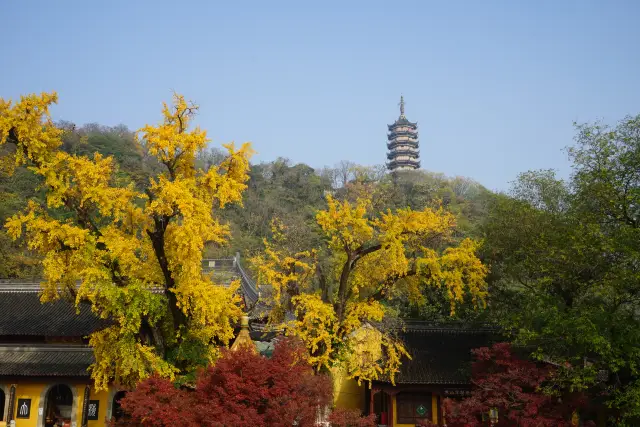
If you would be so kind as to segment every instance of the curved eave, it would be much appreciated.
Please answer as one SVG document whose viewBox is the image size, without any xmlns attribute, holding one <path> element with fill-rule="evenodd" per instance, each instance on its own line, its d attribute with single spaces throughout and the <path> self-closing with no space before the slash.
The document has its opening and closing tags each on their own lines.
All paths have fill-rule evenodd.
<svg viewBox="0 0 640 427">
<path fill-rule="evenodd" d="M 387 124 L 389 131 L 391 131 L 395 128 L 401 126 L 406 126 L 410 127 L 415 130 L 418 126 L 418 122 L 410 122 L 406 119 L 402 120 L 398 119 L 395 123 L 388 125 Z"/>
<path fill-rule="evenodd" d="M 393 150 L 398 147 L 403 146 L 408 146 L 417 149 L 419 148 L 419 141 L 415 140 L 417 141 L 395 141 L 389 142 L 387 143 L 387 147 L 389 150 Z"/>
<path fill-rule="evenodd" d="M 393 162 L 395 158 L 399 156 L 404 156 L 413 158 L 411 159 L 417 161 L 418 161 L 419 157 L 419 153 L 416 151 L 404 151 L 400 152 L 389 152 L 387 155 L 387 159 Z"/>
<path fill-rule="evenodd" d="M 397 169 L 400 168 L 405 168 L 419 169 L 421 165 L 420 161 L 418 160 L 405 160 L 399 161 L 393 160 L 387 163 L 387 168 L 391 170 Z"/>
<path fill-rule="evenodd" d="M 388 140 L 392 140 L 398 137 L 407 137 L 415 139 L 419 139 L 419 134 L 417 130 L 414 130 L 410 131 L 393 131 L 387 134 L 387 138 Z"/>
</svg>

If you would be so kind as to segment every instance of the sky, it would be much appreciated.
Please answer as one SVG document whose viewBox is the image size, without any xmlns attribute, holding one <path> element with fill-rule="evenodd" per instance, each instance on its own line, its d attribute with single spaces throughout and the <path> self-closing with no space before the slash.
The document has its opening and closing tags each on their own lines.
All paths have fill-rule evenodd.
<svg viewBox="0 0 640 427">
<path fill-rule="evenodd" d="M 232 141 L 251 141 L 257 153 L 254 162 L 284 157 L 316 167 L 329 166 L 345 159 L 368 166 L 386 162 L 386 126 L 397 119 L 400 94 L 405 96 L 407 118 L 419 124 L 422 168 L 452 176 L 467 176 L 494 190 L 506 190 L 521 171 L 555 168 L 565 178 L 571 170 L 564 148 L 573 143 L 574 124 L 599 120 L 614 124 L 625 116 L 640 114 L 640 0 L 546 0 L 390 1 L 181 1 L 1 1 L 0 7 L 2 48 L 0 58 L 0 98 L 16 98 L 22 94 L 56 90 L 60 99 L 52 113 L 55 120 L 112 125 L 125 124 L 134 130 L 160 120 L 161 105 L 177 91 L 201 106 L 196 122 L 207 131 L 213 146 Z"/>
</svg>

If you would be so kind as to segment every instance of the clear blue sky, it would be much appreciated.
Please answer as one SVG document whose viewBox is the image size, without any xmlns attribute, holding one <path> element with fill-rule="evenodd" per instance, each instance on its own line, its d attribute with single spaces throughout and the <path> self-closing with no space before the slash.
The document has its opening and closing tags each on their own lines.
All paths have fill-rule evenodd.
<svg viewBox="0 0 640 427">
<path fill-rule="evenodd" d="M 640 1 L 538 0 L 398 1 L 254 1 L 7 1 L 1 6 L 0 96 L 14 98 L 24 93 L 57 90 L 61 98 L 53 117 L 78 123 L 125 124 L 133 129 L 158 120 L 162 100 L 169 100 L 173 89 L 202 105 L 198 121 L 208 132 L 214 143 L 252 141 L 261 161 L 283 156 L 318 167 L 347 159 L 362 164 L 378 164 L 386 161 L 386 125 L 396 120 L 400 93 L 405 95 L 407 118 L 420 124 L 422 165 L 424 169 L 474 178 L 491 189 L 505 189 L 521 170 L 556 167 L 564 176 L 570 172 L 563 148 L 573 142 L 573 121 L 616 121 L 628 114 L 640 114 Z"/>
</svg>

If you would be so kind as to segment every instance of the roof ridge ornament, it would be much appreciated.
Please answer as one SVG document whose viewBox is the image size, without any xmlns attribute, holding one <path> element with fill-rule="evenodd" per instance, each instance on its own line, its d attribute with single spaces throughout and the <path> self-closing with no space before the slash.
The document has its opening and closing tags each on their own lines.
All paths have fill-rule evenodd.
<svg viewBox="0 0 640 427">
<path fill-rule="evenodd" d="M 400 117 L 403 118 L 405 117 L 405 111 L 404 107 L 405 105 L 403 95 L 401 95 L 401 99 L 399 104 L 400 106 Z"/>
</svg>

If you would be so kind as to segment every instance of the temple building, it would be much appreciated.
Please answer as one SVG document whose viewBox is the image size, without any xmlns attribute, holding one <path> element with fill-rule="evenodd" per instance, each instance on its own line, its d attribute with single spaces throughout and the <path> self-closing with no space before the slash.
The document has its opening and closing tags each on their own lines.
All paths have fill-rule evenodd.
<svg viewBox="0 0 640 427">
<path fill-rule="evenodd" d="M 460 399 L 471 395 L 471 367 L 473 359 L 472 349 L 488 346 L 497 338 L 497 329 L 486 325 L 443 324 L 415 321 L 407 321 L 403 330 L 399 333 L 412 359 L 404 359 L 393 384 L 389 381 L 374 381 L 371 388 L 364 388 L 364 413 L 376 413 L 378 426 L 397 427 L 409 427 L 429 425 L 443 426 L 445 413 L 443 402 L 445 398 Z"/>
<path fill-rule="evenodd" d="M 388 138 L 387 147 L 389 151 L 387 155 L 387 168 L 392 172 L 404 170 L 414 170 L 420 168 L 419 151 L 419 145 L 417 127 L 417 123 L 413 123 L 407 120 L 404 109 L 404 99 L 401 95 L 400 108 L 400 116 L 394 123 L 388 126 L 389 132 L 387 136 Z"/>
<path fill-rule="evenodd" d="M 88 335 L 107 326 L 108 322 L 95 316 L 87 303 L 76 308 L 73 303 L 63 300 L 41 304 L 39 284 L 0 280 L 0 411 L 0 427 L 50 427 L 56 424 L 68 427 L 95 427 L 108 425 L 106 421 L 123 416 L 119 403 L 126 391 L 113 384 L 106 390 L 95 390 L 88 368 L 95 360 L 87 339 Z M 468 395 L 470 388 L 471 349 L 490 345 L 497 330 L 486 326 L 458 324 L 439 325 L 407 320 L 397 332 L 412 358 L 404 360 L 394 382 L 382 378 L 369 386 L 332 371 L 335 407 L 357 409 L 365 413 L 375 413 L 379 426 L 400 427 L 422 426 L 428 422 L 443 426 L 443 399 L 447 397 L 459 398 Z M 252 307 L 236 330 L 236 338 L 231 346 L 233 350 L 245 345 L 255 345 L 258 353 L 270 356 L 279 333 L 265 331 L 256 313 L 257 292 L 236 258 L 226 260 L 206 260 L 204 268 L 221 280 L 224 274 L 230 275 L 229 280 L 239 276 L 243 279 L 241 289 L 247 308 Z"/>
<path fill-rule="evenodd" d="M 89 304 L 82 303 L 77 309 L 72 302 L 62 299 L 53 302 L 41 303 L 39 281 L 0 279 L 0 427 L 51 427 L 59 425 L 66 427 L 104 427 L 112 418 L 119 419 L 122 415 L 119 402 L 126 392 L 113 383 L 107 390 L 95 390 L 88 368 L 95 360 L 92 349 L 89 345 L 87 336 L 108 326 L 108 321 L 100 319 L 92 312 Z M 237 257 L 230 259 L 203 260 L 203 273 L 211 275 L 215 282 L 225 286 L 235 279 L 241 279 L 241 292 L 245 306 L 253 306 L 259 297 L 254 285 L 242 270 Z M 247 318 L 241 325 L 238 343 L 252 340 L 263 355 L 273 351 L 273 345 L 268 341 L 276 334 L 266 334 L 262 332 L 246 332 Z"/>
<path fill-rule="evenodd" d="M 94 389 L 88 368 L 94 361 L 93 351 L 88 345 L 87 335 L 105 326 L 105 322 L 94 315 L 88 305 L 82 305 L 77 311 L 73 304 L 62 300 L 44 304 L 40 300 L 40 283 L 0 282 L 0 311 L 2 318 L 0 322 L 0 427 L 14 425 L 18 427 L 50 427 L 58 424 L 67 427 L 92 427 L 105 426 L 105 421 L 113 415 L 117 417 L 119 409 L 118 401 L 123 394 L 115 387 L 100 391 Z"/>
</svg>

